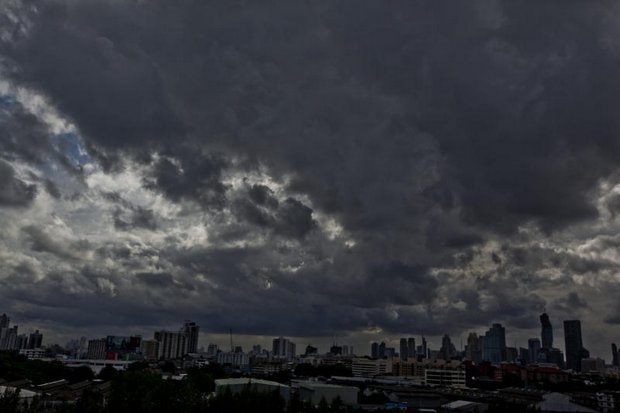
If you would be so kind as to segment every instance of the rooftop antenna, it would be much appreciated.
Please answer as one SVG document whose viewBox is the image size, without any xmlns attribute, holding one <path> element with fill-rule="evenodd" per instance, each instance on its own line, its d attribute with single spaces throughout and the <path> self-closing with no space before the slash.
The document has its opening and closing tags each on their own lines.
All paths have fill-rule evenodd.
<svg viewBox="0 0 620 413">
<path fill-rule="evenodd" d="M 234 351 L 233 342 L 232 329 L 229 329 L 230 339 L 230 343 L 231 353 L 235 352 Z"/>
</svg>

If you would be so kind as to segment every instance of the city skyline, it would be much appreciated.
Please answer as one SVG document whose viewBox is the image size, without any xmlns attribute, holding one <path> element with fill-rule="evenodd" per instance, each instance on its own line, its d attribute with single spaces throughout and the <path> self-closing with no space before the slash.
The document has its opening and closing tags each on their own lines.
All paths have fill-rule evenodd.
<svg viewBox="0 0 620 413">
<path fill-rule="evenodd" d="M 616 115 L 620 106 L 617 29 L 620 9 L 611 3 L 571 2 L 560 7 L 551 2 L 406 2 L 390 7 L 374 2 L 192 2 L 181 5 L 164 0 L 14 1 L 0 2 L 0 301 L 16 324 L 41 330 L 46 338 L 58 342 L 99 332 L 143 334 L 190 319 L 223 344 L 230 329 L 244 346 L 284 335 L 299 344 L 328 345 L 335 338 L 363 350 L 376 341 L 425 336 L 438 349 L 446 332 L 457 349 L 471 330 L 483 335 L 494 323 L 502 323 L 509 346 L 540 336 L 540 313 L 549 313 L 555 333 L 553 347 L 564 349 L 563 320 L 581 320 L 581 342 L 592 355 L 609 358 L 610 344 L 620 340 L 620 134 Z"/>
</svg>

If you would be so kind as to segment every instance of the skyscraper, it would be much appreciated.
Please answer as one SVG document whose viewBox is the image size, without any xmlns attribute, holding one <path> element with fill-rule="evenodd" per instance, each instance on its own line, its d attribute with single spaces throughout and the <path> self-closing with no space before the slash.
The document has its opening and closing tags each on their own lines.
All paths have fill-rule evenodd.
<svg viewBox="0 0 620 413">
<path fill-rule="evenodd" d="M 405 338 L 401 338 L 400 341 L 400 353 L 399 355 L 401 360 L 407 360 L 408 358 L 408 348 L 407 339 Z"/>
<path fill-rule="evenodd" d="M 496 323 L 486 332 L 484 341 L 485 345 L 485 353 L 487 360 L 494 364 L 497 364 L 506 360 L 506 352 L 505 329 L 502 325 Z"/>
<path fill-rule="evenodd" d="M 580 320 L 565 320 L 563 324 L 564 328 L 565 345 L 566 367 L 575 371 L 581 371 L 581 359 L 586 356 L 583 346 Z"/>
<path fill-rule="evenodd" d="M 549 349 L 553 348 L 553 332 L 552 325 L 550 321 L 549 317 L 546 313 L 540 314 L 541 332 L 541 336 L 542 348 Z"/>
<path fill-rule="evenodd" d="M 424 336 L 422 336 L 422 353 L 424 358 L 428 358 L 428 351 L 427 344 L 426 340 Z"/>
<path fill-rule="evenodd" d="M 530 338 L 528 341 L 528 356 L 529 354 L 528 360 L 530 363 L 534 363 L 538 362 L 541 345 L 540 340 L 537 338 Z"/>
<path fill-rule="evenodd" d="M 447 333 L 445 334 L 442 339 L 442 345 L 439 352 L 439 358 L 443 359 L 444 360 L 449 360 L 456 355 L 456 349 Z"/>
<path fill-rule="evenodd" d="M 42 334 L 38 331 L 40 330 L 36 330 L 34 333 L 30 333 L 28 340 L 28 348 L 31 349 L 41 348 L 42 344 Z"/>
<path fill-rule="evenodd" d="M 618 349 L 615 343 L 613 343 L 611 344 L 612 354 L 612 365 L 618 367 L 619 367 Z"/>
<path fill-rule="evenodd" d="M 407 339 L 408 351 L 408 358 L 415 358 L 416 354 L 416 345 L 415 338 L 411 337 Z"/>
<path fill-rule="evenodd" d="M 470 360 L 475 363 L 479 363 L 482 359 L 482 352 L 478 335 L 474 332 L 470 332 L 468 336 L 467 342 L 466 355 L 466 359 Z"/>
<path fill-rule="evenodd" d="M 374 360 L 375 359 L 379 358 L 379 346 L 377 342 L 373 342 L 371 345 L 371 356 Z"/>
<path fill-rule="evenodd" d="M 198 346 L 199 330 L 200 327 L 194 322 L 186 320 L 183 326 L 183 331 L 187 337 L 187 353 L 197 353 Z"/>
</svg>

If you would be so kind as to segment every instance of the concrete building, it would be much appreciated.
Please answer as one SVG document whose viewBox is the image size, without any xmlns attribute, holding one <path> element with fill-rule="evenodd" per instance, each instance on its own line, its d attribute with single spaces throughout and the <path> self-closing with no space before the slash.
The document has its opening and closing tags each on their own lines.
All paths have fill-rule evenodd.
<svg viewBox="0 0 620 413">
<path fill-rule="evenodd" d="M 317 407 L 323 398 L 331 405 L 334 399 L 339 398 L 344 405 L 351 406 L 357 405 L 359 390 L 357 387 L 333 385 L 315 382 L 299 383 L 299 391 L 300 399 L 305 402 L 308 402 L 312 405 Z"/>
<path fill-rule="evenodd" d="M 425 369 L 425 384 L 433 386 L 442 386 L 459 387 L 463 388 L 466 387 L 466 375 L 464 369 Z"/>
<path fill-rule="evenodd" d="M 274 338 L 272 342 L 272 352 L 273 356 L 277 358 L 281 358 L 289 360 L 295 358 L 296 354 L 296 344 L 292 342 L 288 339 L 283 337 Z"/>
<path fill-rule="evenodd" d="M 30 333 L 28 339 L 28 348 L 30 349 L 34 349 L 42 347 L 42 343 L 43 335 L 39 332 L 40 331 L 36 329 L 34 333 Z"/>
<path fill-rule="evenodd" d="M 199 332 L 200 327 L 194 322 L 186 320 L 183 326 L 183 331 L 187 338 L 187 353 L 197 353 L 198 346 Z"/>
<path fill-rule="evenodd" d="M 353 358 L 352 361 L 352 372 L 355 377 L 372 377 L 380 375 L 391 374 L 392 372 L 392 359 L 377 359 L 357 358 Z"/>
<path fill-rule="evenodd" d="M 87 358 L 93 360 L 104 360 L 106 355 L 106 339 L 94 339 L 88 341 Z"/>
<path fill-rule="evenodd" d="M 173 359 L 177 359 L 182 357 L 188 353 L 187 348 L 187 335 L 183 332 L 175 332 L 162 330 L 154 333 L 154 339 L 159 342 L 158 349 L 158 359 L 162 359 L 166 360 Z"/>
<path fill-rule="evenodd" d="M 606 371 L 605 362 L 603 359 L 597 358 L 585 358 L 581 360 L 581 373 L 605 374 Z"/>
<path fill-rule="evenodd" d="M 152 339 L 154 340 L 142 340 L 140 344 L 140 351 L 146 360 L 157 360 L 159 355 L 159 341 Z"/>
<path fill-rule="evenodd" d="M 41 348 L 38 348 L 34 349 L 20 349 L 18 353 L 25 356 L 29 359 L 40 359 L 45 358 L 45 354 L 46 354 L 45 350 Z"/>
</svg>

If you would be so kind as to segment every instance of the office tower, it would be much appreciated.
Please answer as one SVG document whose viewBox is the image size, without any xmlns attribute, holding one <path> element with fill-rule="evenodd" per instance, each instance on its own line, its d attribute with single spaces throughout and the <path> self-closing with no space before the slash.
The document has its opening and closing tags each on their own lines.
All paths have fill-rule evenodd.
<svg viewBox="0 0 620 413">
<path fill-rule="evenodd" d="M 375 359 L 379 358 L 379 345 L 377 342 L 373 342 L 371 345 L 371 358 Z"/>
<path fill-rule="evenodd" d="M 35 332 L 30 334 L 29 336 L 28 343 L 28 348 L 31 349 L 41 348 L 42 344 L 42 334 L 38 331 L 40 330 L 35 330 Z"/>
<path fill-rule="evenodd" d="M 416 356 L 416 345 L 415 338 L 410 337 L 407 341 L 408 353 L 408 358 L 415 358 Z"/>
<path fill-rule="evenodd" d="M 492 363 L 497 364 L 506 360 L 506 353 L 505 330 L 501 324 L 496 323 L 486 332 L 484 341 L 485 345 L 485 349 L 486 359 Z"/>
<path fill-rule="evenodd" d="M 540 340 L 537 338 L 530 338 L 528 341 L 528 351 L 529 353 L 528 362 L 533 363 L 534 363 L 538 362 L 541 345 Z"/>
<path fill-rule="evenodd" d="M 422 336 L 422 353 L 424 358 L 428 358 L 428 352 L 427 343 L 424 336 Z"/>
<path fill-rule="evenodd" d="M 441 359 L 445 360 L 449 360 L 456 355 L 456 349 L 447 333 L 445 334 L 442 339 L 442 345 L 439 351 L 439 353 L 438 357 Z"/>
<path fill-rule="evenodd" d="M 87 357 L 88 359 L 97 360 L 101 360 L 105 359 L 106 353 L 106 339 L 100 339 L 88 340 Z"/>
<path fill-rule="evenodd" d="M 348 356 L 350 353 L 350 347 L 347 345 L 343 345 L 342 348 L 342 355 L 344 356 Z"/>
<path fill-rule="evenodd" d="M 378 358 L 382 358 L 381 359 L 386 357 L 386 344 L 383 342 L 381 342 L 380 346 L 379 344 Z"/>
<path fill-rule="evenodd" d="M 519 362 L 523 364 L 527 363 L 529 359 L 529 352 L 528 348 L 520 347 L 519 348 Z"/>
<path fill-rule="evenodd" d="M 401 338 L 400 341 L 400 351 L 399 355 L 401 360 L 407 360 L 408 358 L 408 350 L 407 339 L 405 338 Z"/>
<path fill-rule="evenodd" d="M 540 314 L 541 332 L 541 338 L 542 348 L 549 349 L 553 348 L 553 332 L 552 325 L 550 321 L 549 317 L 546 313 Z"/>
<path fill-rule="evenodd" d="M 474 332 L 472 332 L 468 335 L 466 352 L 465 357 L 469 360 L 475 363 L 479 363 L 482 359 L 482 352 L 478 335 Z"/>
<path fill-rule="evenodd" d="M 197 353 L 198 346 L 199 332 L 200 327 L 194 322 L 186 320 L 183 326 L 183 331 L 187 337 L 187 353 Z"/>
<path fill-rule="evenodd" d="M 618 367 L 620 367 L 619 362 L 618 351 L 617 347 L 615 343 L 613 343 L 611 344 L 612 354 L 612 365 Z"/>
<path fill-rule="evenodd" d="M 566 365 L 567 368 L 579 372 L 581 368 L 581 359 L 586 356 L 584 350 L 582 342 L 581 325 L 580 320 L 565 320 L 563 324 L 564 328 Z"/>
</svg>

